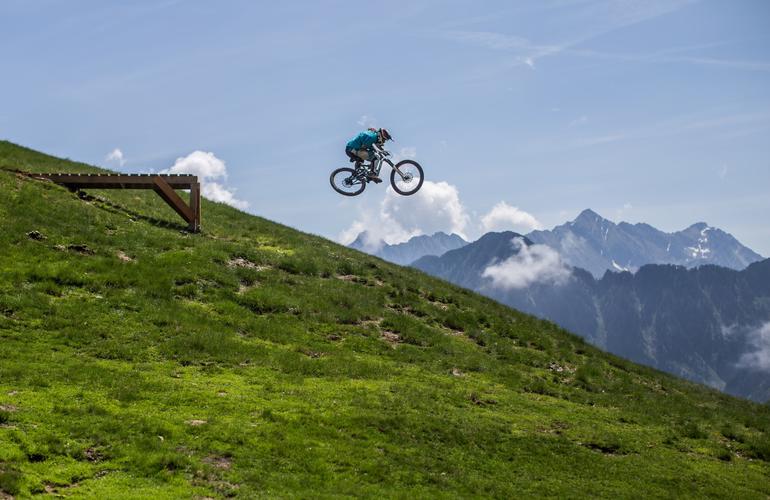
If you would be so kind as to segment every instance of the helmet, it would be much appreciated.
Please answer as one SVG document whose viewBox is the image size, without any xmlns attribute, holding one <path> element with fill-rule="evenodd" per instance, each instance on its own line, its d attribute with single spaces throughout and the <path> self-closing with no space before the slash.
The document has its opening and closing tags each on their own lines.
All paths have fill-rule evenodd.
<svg viewBox="0 0 770 500">
<path fill-rule="evenodd" d="M 381 142 L 385 143 L 384 142 L 388 140 L 392 140 L 392 137 L 386 129 L 382 128 L 381 128 L 377 131 L 380 141 Z"/>
</svg>

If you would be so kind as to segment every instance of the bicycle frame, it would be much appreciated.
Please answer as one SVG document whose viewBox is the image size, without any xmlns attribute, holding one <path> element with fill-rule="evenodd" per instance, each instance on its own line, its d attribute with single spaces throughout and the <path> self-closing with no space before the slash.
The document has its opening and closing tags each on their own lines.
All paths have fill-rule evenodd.
<svg viewBox="0 0 770 500">
<path fill-rule="evenodd" d="M 375 152 L 375 159 L 373 162 L 374 168 L 374 172 L 379 176 L 380 171 L 383 163 L 387 163 L 392 169 L 396 171 L 403 180 L 408 181 L 411 176 L 406 175 L 400 171 L 394 162 L 387 157 L 390 153 L 376 145 L 374 145 L 373 148 Z M 362 165 L 363 161 L 359 164 Z"/>
</svg>

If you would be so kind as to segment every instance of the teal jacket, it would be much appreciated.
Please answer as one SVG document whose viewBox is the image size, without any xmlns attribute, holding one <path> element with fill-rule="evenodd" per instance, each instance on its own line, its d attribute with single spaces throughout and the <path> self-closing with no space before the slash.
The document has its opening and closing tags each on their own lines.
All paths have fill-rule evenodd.
<svg viewBox="0 0 770 500">
<path fill-rule="evenodd" d="M 367 130 L 360 133 L 354 138 L 347 143 L 346 149 L 351 150 L 355 150 L 366 149 L 367 151 L 371 151 L 378 138 L 377 132 Z"/>
</svg>

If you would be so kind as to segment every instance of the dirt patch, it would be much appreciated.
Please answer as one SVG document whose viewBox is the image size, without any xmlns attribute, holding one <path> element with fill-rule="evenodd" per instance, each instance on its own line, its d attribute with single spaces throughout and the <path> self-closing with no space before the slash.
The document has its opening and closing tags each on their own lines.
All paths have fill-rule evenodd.
<svg viewBox="0 0 770 500">
<path fill-rule="evenodd" d="M 204 425 L 208 422 L 206 420 L 196 419 L 193 419 L 185 421 L 186 424 L 192 426 L 199 426 Z"/>
<path fill-rule="evenodd" d="M 401 337 L 397 333 L 386 330 L 381 331 L 381 337 L 389 344 L 394 348 L 396 348 L 398 344 L 402 343 Z"/>
<path fill-rule="evenodd" d="M 118 259 L 124 262 L 133 262 L 135 259 L 129 256 L 122 251 L 117 251 L 116 256 L 117 254 Z"/>
<path fill-rule="evenodd" d="M 58 485 L 51 483 L 46 483 L 44 487 L 45 492 L 50 495 L 62 496 L 60 492 L 75 488 L 79 486 L 79 482 L 75 482 L 70 484 L 64 485 Z M 0 500 L 5 497 L 0 496 Z M 14 497 L 8 497 L 12 499 Z"/>
<path fill-rule="evenodd" d="M 579 443 L 587 448 L 601 453 L 607 455 L 623 455 L 627 454 L 620 449 L 620 445 L 616 443 L 600 443 L 590 442 L 588 443 Z"/>
<path fill-rule="evenodd" d="M 262 271 L 267 269 L 271 266 L 259 265 L 247 259 L 240 257 L 235 257 L 228 261 L 226 265 L 230 268 L 238 268 L 253 269 L 258 271 Z"/>
<path fill-rule="evenodd" d="M 548 426 L 539 426 L 536 428 L 537 432 L 558 435 L 563 435 L 564 431 L 570 428 L 569 424 L 565 422 L 561 421 L 554 421 Z"/>
<path fill-rule="evenodd" d="M 239 288 L 237 293 L 241 295 L 259 286 L 259 282 L 253 281 L 255 282 L 249 282 L 243 281 L 239 284 Z"/>
<path fill-rule="evenodd" d="M 306 348 L 300 348 L 299 352 L 311 358 L 316 359 L 322 357 L 326 355 L 326 353 L 314 351 Z"/>
<path fill-rule="evenodd" d="M 72 251 L 78 253 L 82 255 L 93 255 L 96 253 L 90 248 L 84 244 L 70 244 L 68 245 L 56 245 L 55 248 L 61 251 Z"/>
<path fill-rule="evenodd" d="M 222 456 L 212 456 L 204 457 L 203 462 L 205 463 L 219 469 L 228 470 L 232 468 L 232 462 L 230 458 Z"/>
<path fill-rule="evenodd" d="M 443 326 L 443 328 L 447 335 L 455 337 L 465 337 L 465 332 L 462 330 L 453 329 L 445 326 Z"/>
<path fill-rule="evenodd" d="M 472 391 L 469 398 L 472 402 L 478 406 L 482 406 L 495 405 L 498 403 L 496 400 L 489 398 L 483 398 L 476 393 Z"/>
<path fill-rule="evenodd" d="M 374 286 L 384 286 L 383 282 L 376 279 L 371 281 L 365 277 L 349 274 L 344 275 L 336 275 L 333 277 L 339 280 L 363 285 L 371 287 Z"/>
<path fill-rule="evenodd" d="M 574 373 L 576 369 L 567 365 L 561 365 L 555 362 L 551 362 L 548 366 L 548 370 L 558 373 Z"/>
<path fill-rule="evenodd" d="M 90 462 L 97 462 L 103 459 L 103 454 L 93 447 L 88 447 L 83 453 L 84 457 Z"/>
<path fill-rule="evenodd" d="M 30 239 L 38 241 L 46 240 L 46 236 L 36 230 L 34 230 L 27 233 L 26 234 Z"/>
<path fill-rule="evenodd" d="M 360 320 L 355 323 L 359 326 L 367 327 L 371 326 L 374 327 L 378 327 L 383 320 L 383 318 L 376 318 L 378 319 L 374 319 Z"/>
<path fill-rule="evenodd" d="M 9 404 L 0 404 L 0 411 L 3 411 L 11 413 L 12 412 L 16 412 L 18 409 L 15 405 Z"/>
</svg>

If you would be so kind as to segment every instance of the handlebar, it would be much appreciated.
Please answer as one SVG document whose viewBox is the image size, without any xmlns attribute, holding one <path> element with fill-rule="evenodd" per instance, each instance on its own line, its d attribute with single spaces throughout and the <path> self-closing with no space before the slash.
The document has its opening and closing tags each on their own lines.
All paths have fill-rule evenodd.
<svg viewBox="0 0 770 500">
<path fill-rule="evenodd" d="M 380 146 L 379 146 L 376 144 L 373 145 L 374 150 L 383 156 L 389 156 L 392 154 L 391 153 L 385 150 Z"/>
</svg>

